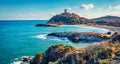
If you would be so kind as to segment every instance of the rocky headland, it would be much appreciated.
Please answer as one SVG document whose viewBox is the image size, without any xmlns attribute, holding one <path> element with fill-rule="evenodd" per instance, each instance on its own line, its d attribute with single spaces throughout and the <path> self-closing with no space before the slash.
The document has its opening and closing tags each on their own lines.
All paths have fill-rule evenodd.
<svg viewBox="0 0 120 64">
<path fill-rule="evenodd" d="M 88 26 L 96 25 L 105 26 L 103 25 L 107 26 L 120 27 L 120 17 L 114 16 L 105 16 L 97 18 L 92 19 L 88 19 L 84 17 L 80 17 L 80 16 L 74 13 L 67 12 L 67 11 L 66 9 L 63 13 L 59 14 L 58 14 L 54 16 L 49 20 L 48 21 L 47 23 L 43 24 L 38 24 L 35 26 L 45 26 L 50 27 L 48 26 L 53 27 L 57 27 L 59 25 L 90 25 Z"/>
<path fill-rule="evenodd" d="M 82 17 L 81 17 L 78 15 L 77 14 L 68 12 L 65 10 L 64 13 L 59 14 L 52 17 L 47 23 L 47 24 L 51 24 L 64 25 L 73 25 L 86 24 L 92 24 L 94 22 L 92 20 Z"/>
<path fill-rule="evenodd" d="M 55 27 L 59 25 L 79 25 L 83 24 L 90 25 L 94 23 L 93 20 L 88 19 L 83 17 L 81 17 L 78 15 L 74 13 L 67 12 L 67 11 L 66 9 L 63 13 L 59 14 L 58 14 L 54 16 L 49 20 L 48 21 L 47 23 L 43 24 L 38 24 L 35 26 L 45 26 L 50 27 L 48 26 L 52 27 Z"/>
</svg>

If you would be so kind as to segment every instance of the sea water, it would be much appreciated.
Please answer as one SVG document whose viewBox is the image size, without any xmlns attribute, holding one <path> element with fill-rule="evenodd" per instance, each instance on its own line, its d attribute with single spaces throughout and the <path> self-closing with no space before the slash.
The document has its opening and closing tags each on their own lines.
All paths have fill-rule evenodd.
<svg viewBox="0 0 120 64">
<path fill-rule="evenodd" d="M 36 24 L 41 23 L 45 23 L 48 21 L 46 20 L 1 20 L 0 23 L 0 64 L 9 64 L 16 60 L 17 59 L 23 56 L 35 56 L 37 53 L 42 52 L 44 53 L 47 48 L 52 45 L 58 44 L 71 45 L 78 47 L 81 47 L 86 46 L 90 44 L 93 44 L 91 43 L 73 43 L 67 40 L 68 39 L 61 40 L 53 37 L 51 38 L 46 38 L 46 35 L 53 32 L 62 32 L 67 31 L 84 32 L 91 32 L 104 33 L 108 32 L 108 30 L 99 28 L 96 28 L 84 26 L 68 25 L 64 25 L 57 27 L 35 27 Z M 20 62 L 19 60 L 18 64 Z"/>
</svg>

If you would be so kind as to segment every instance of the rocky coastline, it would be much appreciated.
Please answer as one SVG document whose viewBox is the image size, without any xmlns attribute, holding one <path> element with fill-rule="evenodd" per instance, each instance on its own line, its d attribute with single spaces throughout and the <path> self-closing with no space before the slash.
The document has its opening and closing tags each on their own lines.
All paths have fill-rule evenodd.
<svg viewBox="0 0 120 64">
<path fill-rule="evenodd" d="M 73 46 L 64 46 L 63 44 L 55 45 L 50 46 L 45 52 L 46 53 L 41 53 L 37 54 L 31 62 L 30 64 L 90 64 L 88 63 L 93 64 L 119 64 L 120 62 L 120 35 L 116 35 L 114 38 L 109 41 L 105 41 L 100 43 L 101 44 L 92 45 L 82 48 L 77 48 Z"/>
<path fill-rule="evenodd" d="M 82 41 L 87 42 L 91 41 L 92 42 L 100 42 L 106 40 L 108 40 L 114 37 L 114 34 L 106 34 L 100 33 L 86 32 L 58 32 L 54 33 L 51 33 L 46 36 L 53 36 L 62 38 L 66 37 L 67 38 L 71 41 L 75 43 Z"/>
<path fill-rule="evenodd" d="M 119 28 L 119 23 L 118 19 L 116 22 L 118 23 L 113 24 L 113 22 L 109 22 L 111 24 L 109 25 L 108 22 L 108 21 L 102 22 L 105 24 L 100 24 L 102 23 L 98 21 L 100 21 L 102 20 L 93 19 L 97 21 L 95 21 L 83 17 L 79 17 L 77 14 L 71 13 L 70 13 L 65 10 L 65 12 L 54 16 L 45 24 L 38 24 L 35 26 L 43 26 L 52 27 L 56 27 L 60 25 L 80 25 L 82 24 L 91 26 L 95 26 L 99 27 L 104 25 L 107 26 L 102 28 L 104 28 L 111 29 L 109 30 L 114 29 L 112 32 L 104 33 L 106 34 L 101 33 L 87 32 L 57 32 L 48 34 L 47 36 L 53 36 L 57 37 L 62 38 L 66 37 L 67 38 L 71 41 L 75 43 L 77 43 L 81 41 L 89 42 L 90 41 L 95 42 L 99 42 L 99 44 L 96 44 L 90 45 L 86 47 L 81 48 L 77 48 L 73 46 L 64 46 L 63 44 L 53 45 L 48 48 L 44 53 L 38 53 L 30 62 L 30 64 L 119 64 L 120 62 L 120 32 L 118 28 Z M 115 29 L 108 26 L 111 26 L 116 26 L 117 24 L 117 29 Z M 98 26 L 97 25 L 100 25 Z"/>
</svg>

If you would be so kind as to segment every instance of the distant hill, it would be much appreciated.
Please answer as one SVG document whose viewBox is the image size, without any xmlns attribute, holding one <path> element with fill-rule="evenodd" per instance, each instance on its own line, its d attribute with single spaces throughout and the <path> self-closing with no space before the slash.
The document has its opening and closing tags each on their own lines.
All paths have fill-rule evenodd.
<svg viewBox="0 0 120 64">
<path fill-rule="evenodd" d="M 66 9 L 65 12 L 54 16 L 46 23 L 48 24 L 52 24 L 65 25 L 63 24 L 67 25 L 71 25 L 84 24 L 88 24 L 93 23 L 93 21 L 89 19 L 83 17 L 79 17 L 77 14 L 68 12 L 67 11 Z"/>
<path fill-rule="evenodd" d="M 120 17 L 116 16 L 111 16 L 107 15 L 109 16 L 105 16 L 97 18 L 91 19 L 95 21 L 100 21 L 104 20 L 105 21 L 109 21 L 113 22 L 119 20 L 120 20 Z"/>
<path fill-rule="evenodd" d="M 111 26 L 120 27 L 120 17 L 114 16 L 103 16 L 105 17 L 101 17 L 92 19 L 96 24 L 102 25 L 106 25 Z"/>
</svg>

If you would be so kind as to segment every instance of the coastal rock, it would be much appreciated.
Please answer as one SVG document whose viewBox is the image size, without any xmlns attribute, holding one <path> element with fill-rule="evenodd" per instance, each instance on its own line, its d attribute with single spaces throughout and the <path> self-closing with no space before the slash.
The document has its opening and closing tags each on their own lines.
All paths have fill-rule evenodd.
<svg viewBox="0 0 120 64">
<path fill-rule="evenodd" d="M 117 41 L 120 42 L 120 35 L 116 35 L 113 39 L 112 41 L 116 41 L 115 42 Z"/>
<path fill-rule="evenodd" d="M 110 39 L 112 36 L 111 34 L 104 34 L 100 33 L 86 32 L 57 32 L 55 33 L 51 33 L 46 36 L 50 36 L 61 37 L 67 37 L 70 41 L 75 42 L 75 43 L 80 41 L 89 42 L 89 41 L 96 42 L 100 42 L 101 41 Z"/>
<path fill-rule="evenodd" d="M 30 63 L 31 64 L 40 64 L 42 59 L 43 54 L 41 53 L 40 53 L 36 55 Z"/>
<path fill-rule="evenodd" d="M 38 24 L 35 26 L 40 27 L 40 26 L 43 27 L 41 26 L 46 27 L 57 27 L 59 25 L 53 24 Z"/>
<path fill-rule="evenodd" d="M 79 37 L 68 37 L 69 41 L 70 39 L 71 41 L 76 43 L 79 42 L 80 38 L 79 40 Z"/>
<path fill-rule="evenodd" d="M 61 58 L 63 58 L 66 54 L 67 53 L 71 52 L 76 49 L 74 48 L 76 47 L 68 46 L 63 46 L 63 44 L 59 44 L 61 45 L 57 45 L 49 47 L 43 55 L 42 64 L 48 64 L 50 62 L 54 62 Z"/>
<path fill-rule="evenodd" d="M 47 22 L 47 24 L 51 24 L 64 25 L 73 25 L 86 24 L 92 24 L 94 22 L 91 20 L 83 17 L 79 17 L 77 14 L 68 12 L 67 11 L 66 9 L 65 12 L 54 16 Z"/>
</svg>

